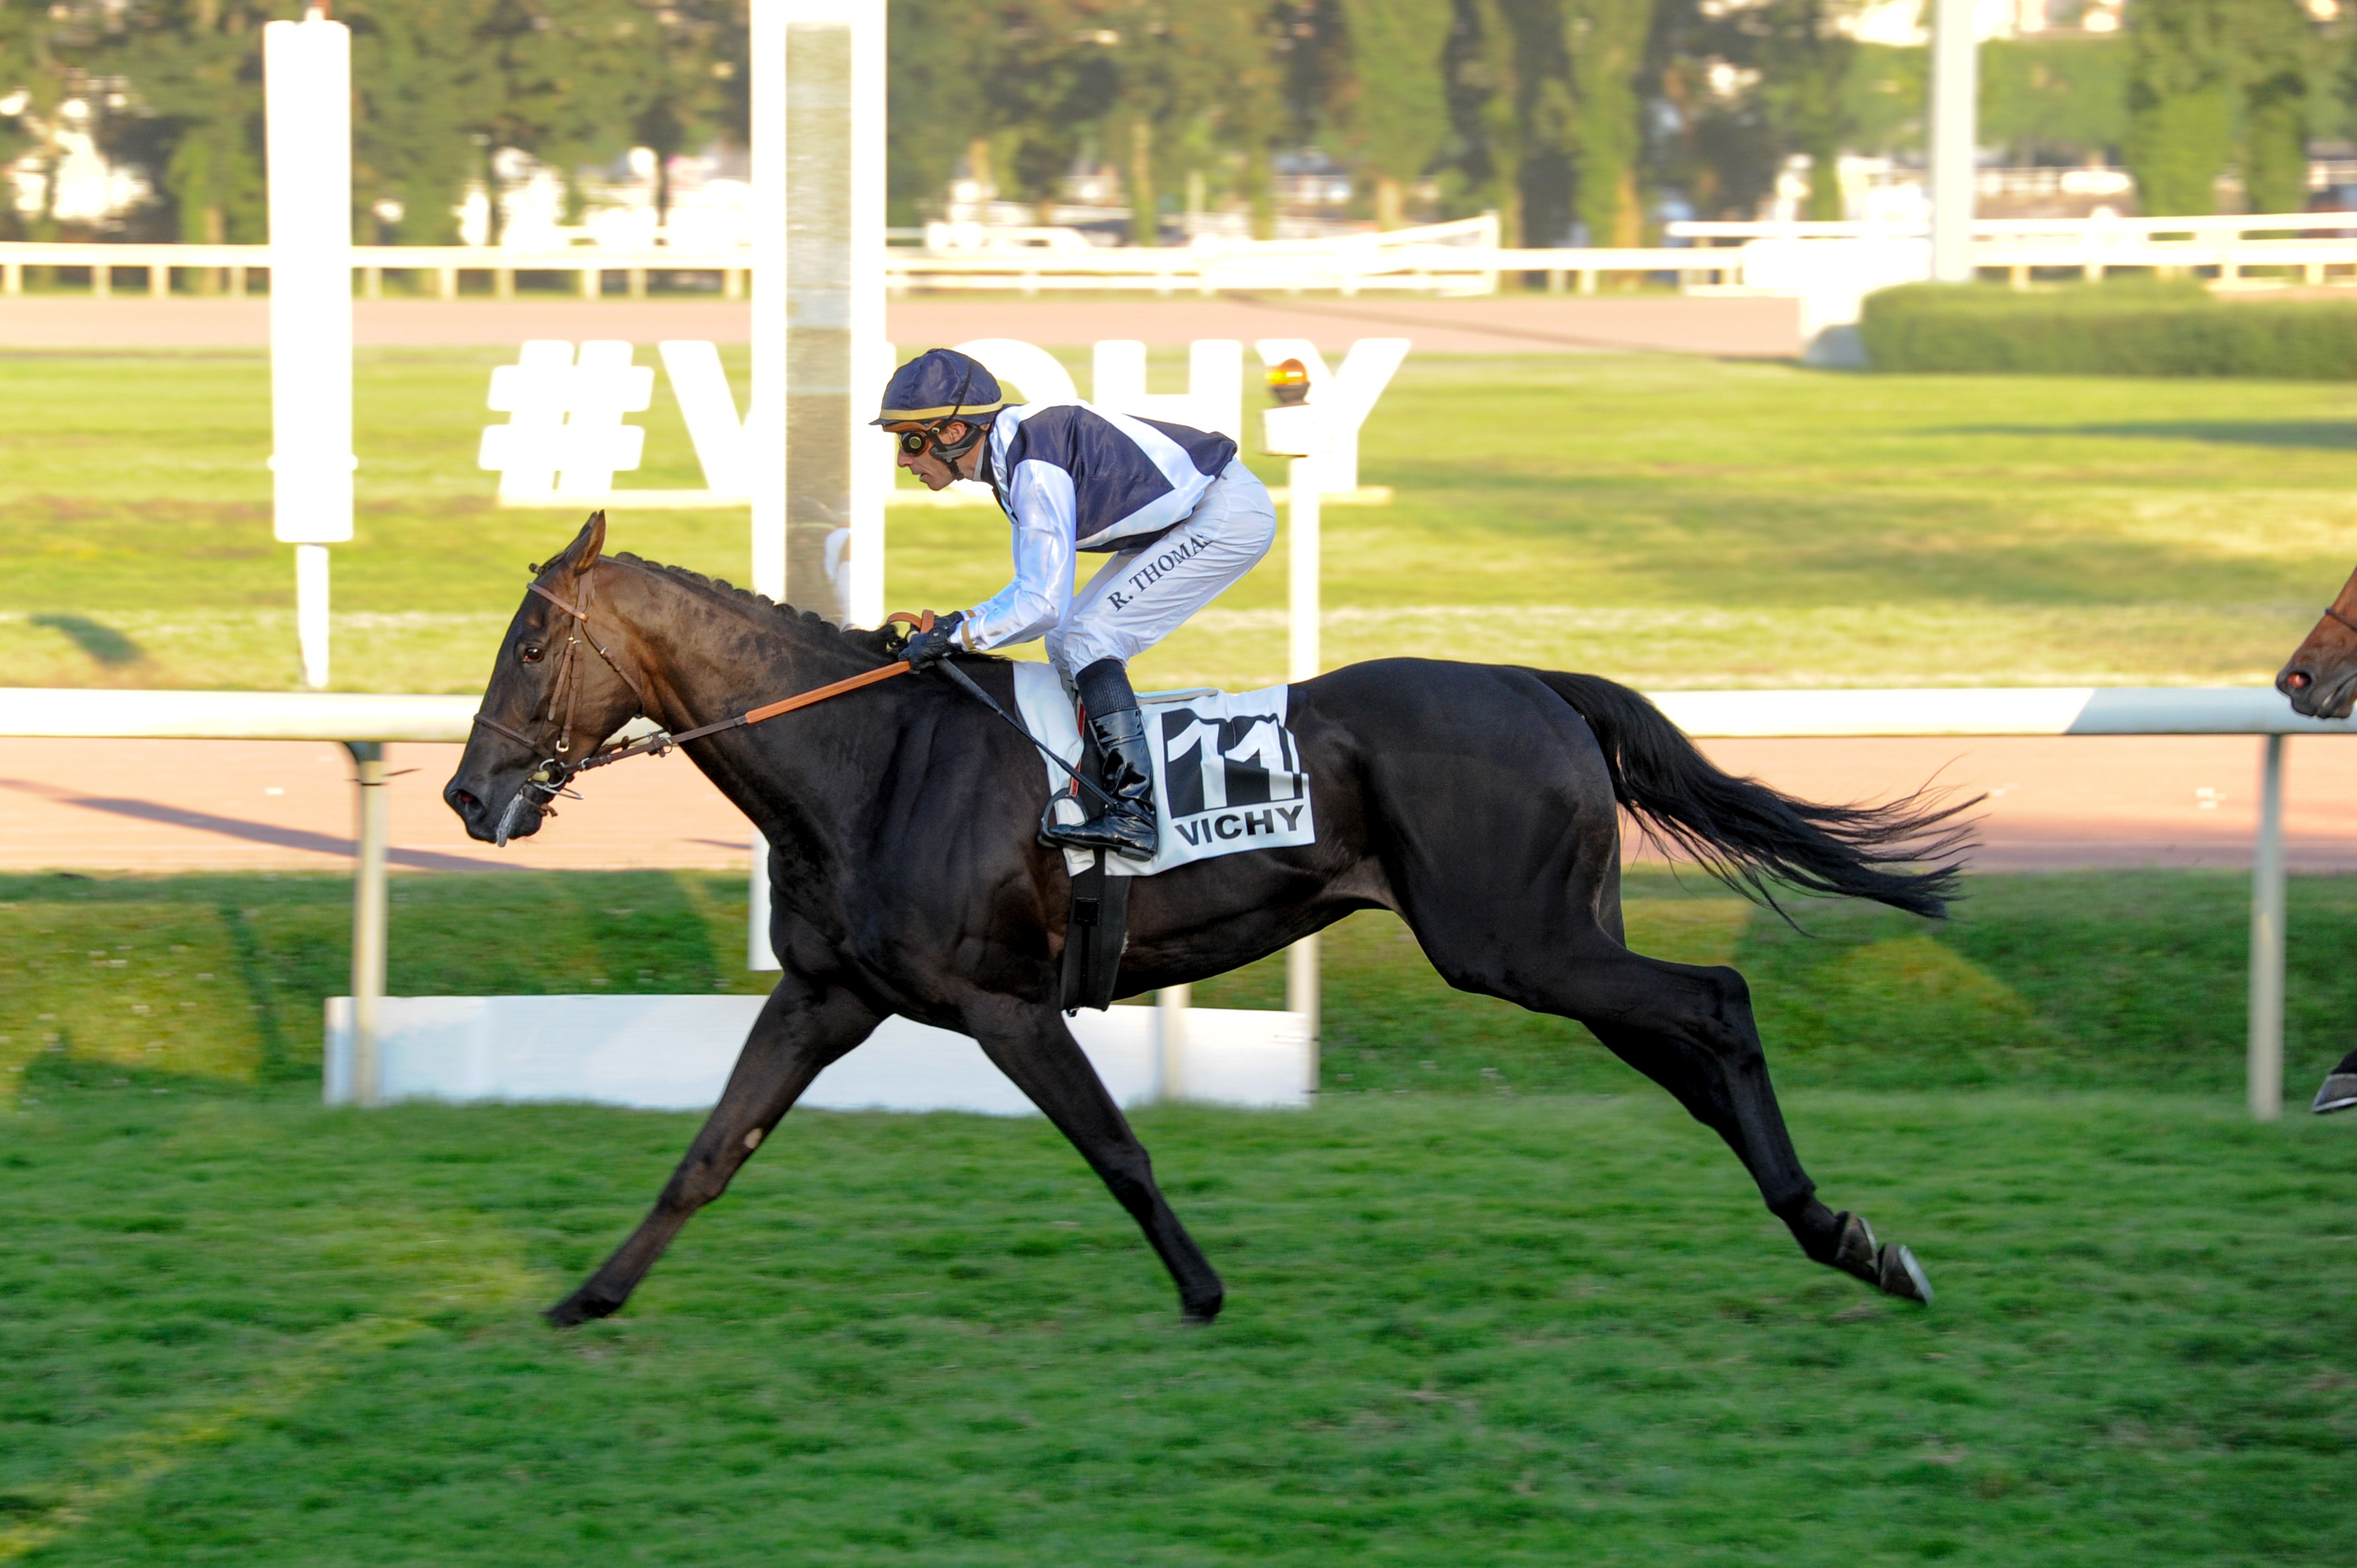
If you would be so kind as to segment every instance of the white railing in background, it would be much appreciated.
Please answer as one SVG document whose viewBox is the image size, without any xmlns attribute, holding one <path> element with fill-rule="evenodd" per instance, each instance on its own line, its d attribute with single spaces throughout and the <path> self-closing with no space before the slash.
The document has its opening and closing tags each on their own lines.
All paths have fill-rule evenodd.
<svg viewBox="0 0 2357 1568">
<path fill-rule="evenodd" d="M 2137 217 L 2093 216 L 2083 218 L 1975 218 L 1972 231 L 1975 242 L 2037 236 L 2105 236 L 2127 240 L 2153 240 L 2178 235 L 2212 242 L 2267 235 L 2337 233 L 2357 229 L 2357 212 L 2304 212 L 2281 214 Z M 1675 220 L 1664 226 L 1671 237 L 1700 240 L 1829 239 L 1923 237 L 1929 232 L 1920 222 L 1898 220 Z"/>
<path fill-rule="evenodd" d="M 645 297 L 650 271 L 716 274 L 724 298 L 741 299 L 751 262 L 749 250 L 649 247 L 625 250 L 576 245 L 545 249 L 454 246 L 353 246 L 350 252 L 363 297 L 380 298 L 386 273 L 419 274 L 432 278 L 437 298 L 458 298 L 463 274 L 488 275 L 494 298 L 513 297 L 518 273 L 573 273 L 580 297 L 599 298 L 607 274 L 620 273 L 630 297 Z M 158 299 L 171 295 L 173 274 L 212 273 L 214 286 L 232 297 L 243 297 L 253 274 L 268 274 L 268 245 L 168 244 L 0 242 L 0 295 L 21 295 L 26 267 L 39 266 L 89 270 L 92 295 L 107 297 L 115 292 L 115 273 L 138 273 L 145 293 Z"/>
<path fill-rule="evenodd" d="M 2301 718 L 2272 689 L 2115 687 L 1664 692 L 1650 695 L 1669 717 L 1695 738 L 2242 735 L 2263 737 L 2261 808 L 2254 866 L 2247 1098 L 2254 1117 L 2271 1120 L 2281 1113 L 2285 940 L 2285 881 L 2281 806 L 2285 736 L 2357 735 L 2357 724 Z M 462 742 L 468 736 L 475 698 L 391 694 L 222 693 L 0 688 L 0 736 L 296 739 L 345 742 L 361 763 L 362 832 L 356 848 L 354 999 L 359 1006 L 371 976 L 383 974 L 386 824 L 367 795 L 382 779 L 382 743 L 390 741 Z M 350 1047 L 361 1082 L 370 1082 L 374 1044 L 360 1038 Z"/>
<path fill-rule="evenodd" d="M 1056 229 L 972 235 L 942 224 L 944 247 L 888 247 L 882 265 L 891 292 L 1103 293 L 1210 296 L 1224 292 L 1400 293 L 1443 296 L 1495 295 L 1504 278 L 1543 274 L 1549 289 L 1595 293 L 1605 277 L 1671 278 L 1690 294 L 1852 295 L 1926 274 L 1929 240 L 1921 227 L 1884 222 L 1672 222 L 1668 235 L 1689 243 L 1629 248 L 1501 248 L 1494 217 L 1399 231 L 1305 241 L 1252 242 L 1203 237 L 1184 247 L 1094 247 Z M 2222 287 L 2357 281 L 2357 213 L 2208 217 L 1982 220 L 1975 226 L 1974 265 L 2026 287 L 2037 273 L 2073 272 L 2091 280 L 2123 267 L 2214 273 Z M 354 246 L 361 295 L 380 298 L 386 273 L 425 275 L 440 299 L 458 298 L 464 277 L 486 277 L 493 298 L 513 297 L 518 274 L 571 274 L 581 298 L 601 298 L 608 274 L 620 274 L 629 297 L 645 297 L 651 273 L 708 274 L 725 299 L 743 298 L 751 253 L 741 247 L 644 246 Z M 118 274 L 135 274 L 149 295 L 170 295 L 175 274 L 211 273 L 211 286 L 241 297 L 255 272 L 267 274 L 267 247 L 245 245 L 0 242 L 0 294 L 21 294 L 27 266 L 87 271 L 94 295 L 115 293 Z M 1825 322 L 1855 319 L 1855 309 L 1814 312 L 1804 333 Z"/>
<path fill-rule="evenodd" d="M 2229 285 L 2251 282 L 2246 272 L 2296 273 L 2303 284 L 2324 284 L 2335 268 L 2357 271 L 2357 213 L 2323 213 L 2200 216 L 1976 219 L 1973 228 L 1975 268 L 1981 271 L 2004 271 L 2016 287 L 2028 286 L 2034 270 L 2074 271 L 2098 280 L 2113 268 L 2216 269 L 2219 281 Z M 1786 251 L 1798 242 L 1871 242 L 1889 246 L 1915 242 L 1928 245 L 1928 231 L 1919 224 L 1892 221 L 1739 222 L 1692 220 L 1666 225 L 1670 237 L 1701 242 L 1706 248 L 1748 251 L 1757 244 Z"/>
</svg>

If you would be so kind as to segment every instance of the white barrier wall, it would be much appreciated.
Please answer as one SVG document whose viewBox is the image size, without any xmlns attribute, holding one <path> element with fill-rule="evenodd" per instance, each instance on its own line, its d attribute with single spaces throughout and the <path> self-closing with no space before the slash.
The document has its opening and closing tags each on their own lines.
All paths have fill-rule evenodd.
<svg viewBox="0 0 2357 1568">
<path fill-rule="evenodd" d="M 765 997 L 755 995 L 577 994 L 540 996 L 387 997 L 380 1004 L 380 1101 L 506 1102 L 577 1101 L 662 1110 L 704 1110 L 715 1103 Z M 1254 1108 L 1301 1108 L 1311 1102 L 1312 1059 L 1306 1019 L 1290 1013 L 1187 1008 L 1180 1040 L 1164 1041 L 1157 1008 L 1123 1006 L 1071 1017 L 1070 1026 L 1114 1098 L 1128 1108 L 1176 1100 Z M 892 1016 L 859 1047 L 824 1070 L 798 1104 L 817 1109 L 1031 1114 L 1036 1109 L 968 1037 Z M 328 1000 L 323 1097 L 331 1105 L 355 1101 L 350 998 Z"/>
</svg>

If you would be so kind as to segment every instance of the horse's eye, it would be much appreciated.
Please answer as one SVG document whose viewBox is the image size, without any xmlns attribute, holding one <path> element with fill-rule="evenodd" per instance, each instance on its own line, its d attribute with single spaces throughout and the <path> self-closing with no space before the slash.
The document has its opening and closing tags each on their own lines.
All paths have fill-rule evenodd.
<svg viewBox="0 0 2357 1568">
<path fill-rule="evenodd" d="M 519 651 L 522 661 L 528 663 L 537 663 L 543 660 L 544 652 L 544 646 L 538 643 L 526 643 L 522 645 Z"/>
</svg>

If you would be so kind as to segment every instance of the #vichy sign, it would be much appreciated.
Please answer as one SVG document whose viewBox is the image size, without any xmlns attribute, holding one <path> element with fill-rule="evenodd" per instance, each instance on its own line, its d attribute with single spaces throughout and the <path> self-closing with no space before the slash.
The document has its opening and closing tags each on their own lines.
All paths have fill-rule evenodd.
<svg viewBox="0 0 2357 1568">
<path fill-rule="evenodd" d="M 619 341 L 571 342 L 540 339 L 522 345 L 517 363 L 494 370 L 488 405 L 510 420 L 483 431 L 479 465 L 500 473 L 500 499 L 521 505 L 574 499 L 626 500 L 631 492 L 612 490 L 614 476 L 640 467 L 646 433 L 623 418 L 651 406 L 654 370 L 634 364 L 634 346 Z M 1213 430 L 1244 442 L 1243 344 L 1237 340 L 1211 339 L 1190 343 L 1186 393 L 1146 392 L 1146 346 L 1138 340 L 1104 340 L 1093 345 L 1092 403 L 1119 412 Z M 1267 338 L 1254 345 L 1265 366 L 1298 358 L 1310 372 L 1309 403 L 1321 409 L 1333 440 L 1329 455 L 1318 458 L 1321 493 L 1345 493 L 1358 489 L 1358 433 L 1410 349 L 1407 338 L 1360 338 L 1335 370 L 1306 338 Z M 705 479 L 703 505 L 743 505 L 752 489 L 744 421 L 713 342 L 673 339 L 657 347 Z M 1070 401 L 1080 395 L 1069 371 L 1045 349 L 1016 339 L 986 338 L 959 344 L 1029 401 Z M 878 441 L 877 461 L 891 461 L 893 444 Z"/>
</svg>

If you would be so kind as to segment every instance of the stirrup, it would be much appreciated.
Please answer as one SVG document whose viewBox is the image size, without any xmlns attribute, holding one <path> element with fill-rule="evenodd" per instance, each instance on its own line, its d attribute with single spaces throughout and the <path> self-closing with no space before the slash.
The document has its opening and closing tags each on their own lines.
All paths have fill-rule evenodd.
<svg viewBox="0 0 2357 1568">
<path fill-rule="evenodd" d="M 1143 822 L 1143 833 L 1125 833 L 1121 818 L 1111 811 L 1098 817 L 1075 824 L 1043 822 L 1040 836 L 1043 843 L 1052 847 L 1084 851 L 1106 850 L 1140 862 L 1152 862 L 1159 849 L 1159 831 L 1149 817 Z"/>
</svg>

